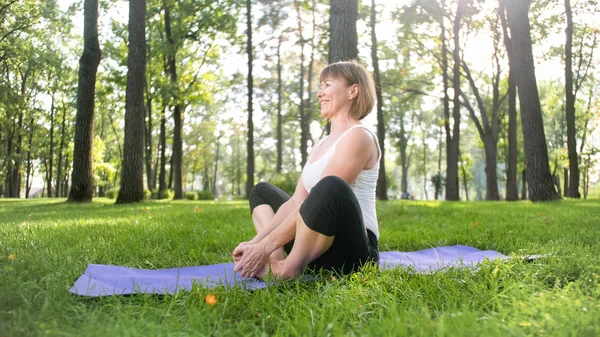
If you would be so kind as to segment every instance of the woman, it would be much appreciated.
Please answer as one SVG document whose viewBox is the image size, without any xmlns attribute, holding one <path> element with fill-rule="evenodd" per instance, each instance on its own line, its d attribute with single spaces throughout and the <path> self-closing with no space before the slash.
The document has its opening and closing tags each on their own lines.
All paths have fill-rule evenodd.
<svg viewBox="0 0 600 337">
<path fill-rule="evenodd" d="M 376 100 L 375 88 L 372 78 L 365 68 L 353 62 L 339 62 L 328 65 L 320 75 L 321 88 L 317 94 L 321 108 L 321 116 L 330 121 L 331 133 L 314 146 L 291 198 L 282 191 L 267 183 L 258 183 L 250 193 L 250 204 L 253 222 L 258 234 L 250 241 L 240 243 L 232 253 L 235 263 L 235 271 L 246 277 L 261 277 L 270 270 L 274 277 L 284 279 L 293 278 L 307 266 L 313 270 L 326 269 L 344 273 L 352 272 L 366 262 L 379 260 L 378 243 L 379 234 L 375 206 L 375 192 L 381 153 L 376 136 L 359 122 L 373 110 Z"/>
</svg>

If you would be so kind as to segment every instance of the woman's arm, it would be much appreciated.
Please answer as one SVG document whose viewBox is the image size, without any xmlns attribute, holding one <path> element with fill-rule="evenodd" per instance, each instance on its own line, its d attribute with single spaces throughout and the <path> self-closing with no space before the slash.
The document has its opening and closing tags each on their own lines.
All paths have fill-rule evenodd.
<svg viewBox="0 0 600 337">
<path fill-rule="evenodd" d="M 297 213 L 300 206 L 306 197 L 307 193 L 302 181 L 301 176 L 298 182 L 294 193 L 290 199 L 280 206 L 280 207 L 268 225 L 250 241 L 251 244 L 255 244 L 259 242 L 281 225 L 286 223 L 290 217 Z"/>
<path fill-rule="evenodd" d="M 375 166 L 379 155 L 374 139 L 370 132 L 362 128 L 356 128 L 355 130 L 351 130 L 337 145 L 332 157 L 324 168 L 321 178 L 332 175 L 340 177 L 349 184 L 353 183 L 363 169 L 369 168 Z"/>
</svg>

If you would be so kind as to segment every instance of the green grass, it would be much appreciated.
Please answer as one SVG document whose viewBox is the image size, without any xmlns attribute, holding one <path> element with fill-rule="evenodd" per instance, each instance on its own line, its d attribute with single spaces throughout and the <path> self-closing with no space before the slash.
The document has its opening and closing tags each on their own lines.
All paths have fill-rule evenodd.
<svg viewBox="0 0 600 337">
<path fill-rule="evenodd" d="M 600 336 L 600 201 L 564 201 L 549 203 L 518 203 L 489 202 L 463 203 L 397 201 L 378 204 L 381 234 L 380 249 L 407 251 L 443 245 L 461 244 L 499 251 L 508 255 L 551 254 L 545 258 L 530 262 L 518 260 L 487 262 L 475 270 L 458 269 L 425 275 L 405 270 L 381 271 L 366 267 L 351 276 L 303 283 L 293 282 L 252 292 L 237 288 L 228 291 L 224 288 L 208 289 L 198 286 L 191 291 L 169 296 L 140 295 L 87 299 L 72 295 L 67 291 L 89 263 L 114 264 L 142 268 L 167 268 L 228 262 L 231 251 L 239 241 L 250 239 L 253 232 L 247 204 L 240 202 L 149 202 L 133 205 L 112 205 L 111 201 L 100 199 L 89 205 L 66 204 L 53 200 L 1 200 L 0 208 L 0 337 L 35 336 L 256 336 L 260 335 L 307 336 Z M 203 301 L 207 293 L 216 295 L 217 304 L 213 307 Z"/>
</svg>

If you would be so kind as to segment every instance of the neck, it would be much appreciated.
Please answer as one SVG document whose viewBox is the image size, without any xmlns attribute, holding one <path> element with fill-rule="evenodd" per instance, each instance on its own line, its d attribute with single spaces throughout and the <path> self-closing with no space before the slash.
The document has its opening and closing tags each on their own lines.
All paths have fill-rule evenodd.
<svg viewBox="0 0 600 337">
<path fill-rule="evenodd" d="M 353 126 L 361 123 L 360 122 L 360 121 L 353 119 L 352 119 L 345 115 L 343 116 L 339 116 L 339 115 L 330 119 L 330 126 L 331 124 L 330 134 L 334 134 L 341 133 L 347 130 Z"/>
</svg>

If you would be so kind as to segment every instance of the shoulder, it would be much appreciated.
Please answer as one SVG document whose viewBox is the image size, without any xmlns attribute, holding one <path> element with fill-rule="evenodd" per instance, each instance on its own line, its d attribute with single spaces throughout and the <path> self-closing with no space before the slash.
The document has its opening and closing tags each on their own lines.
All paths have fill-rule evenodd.
<svg viewBox="0 0 600 337">
<path fill-rule="evenodd" d="M 340 147 L 351 152 L 362 153 L 371 149 L 374 144 L 374 134 L 370 131 L 363 127 L 355 127 L 346 134 L 340 141 L 337 147 Z"/>
</svg>

